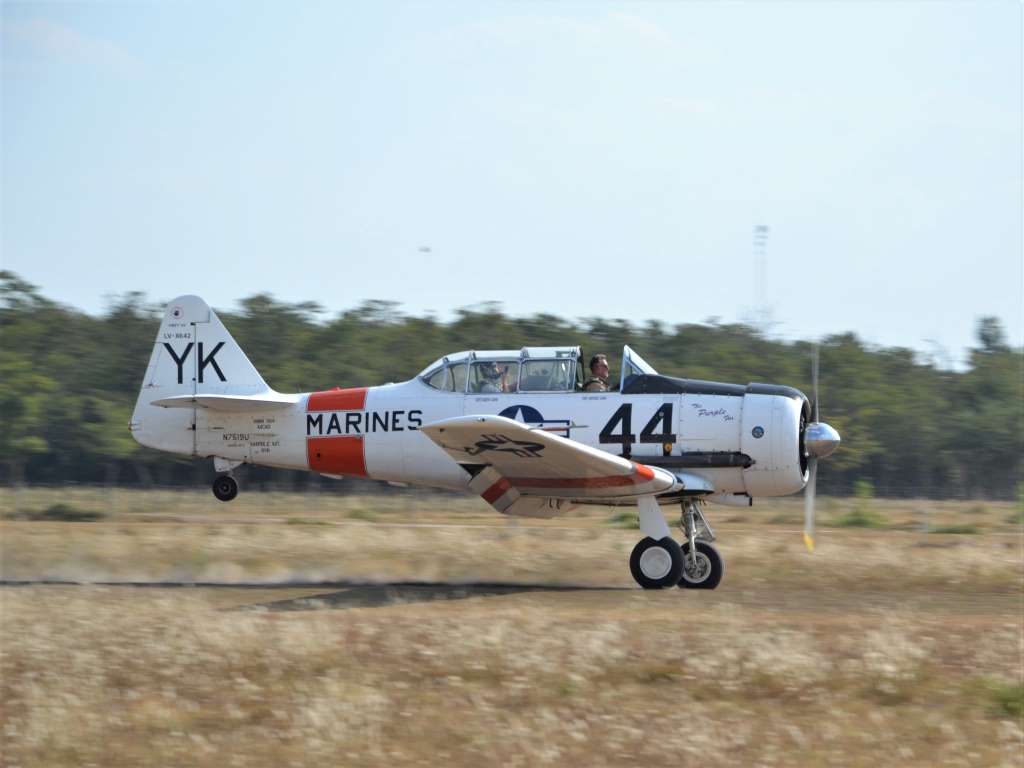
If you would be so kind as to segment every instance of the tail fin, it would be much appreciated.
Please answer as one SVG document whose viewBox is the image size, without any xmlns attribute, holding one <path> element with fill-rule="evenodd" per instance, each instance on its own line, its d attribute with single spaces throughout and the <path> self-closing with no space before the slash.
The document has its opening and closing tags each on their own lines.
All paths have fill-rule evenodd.
<svg viewBox="0 0 1024 768">
<path fill-rule="evenodd" d="M 185 295 L 174 300 L 166 307 L 129 428 L 136 440 L 146 446 L 179 453 L 193 453 L 195 445 L 195 418 L 193 409 L 160 407 L 153 402 L 171 397 L 202 394 L 221 395 L 259 395 L 272 392 L 266 383 L 210 307 L 198 296 Z"/>
</svg>

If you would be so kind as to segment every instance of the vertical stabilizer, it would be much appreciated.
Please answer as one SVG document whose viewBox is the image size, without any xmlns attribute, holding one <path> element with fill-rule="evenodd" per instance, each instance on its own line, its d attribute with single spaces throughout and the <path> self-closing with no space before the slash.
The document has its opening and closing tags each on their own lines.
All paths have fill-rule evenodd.
<svg viewBox="0 0 1024 768">
<path fill-rule="evenodd" d="M 181 395 L 208 394 L 231 395 L 258 395 L 271 392 L 266 383 L 210 307 L 200 297 L 187 295 L 175 299 L 166 307 L 145 375 L 130 426 L 133 436 L 141 445 L 177 453 L 193 454 L 195 450 L 195 408 L 169 408 L 153 405 L 153 401 Z"/>
</svg>

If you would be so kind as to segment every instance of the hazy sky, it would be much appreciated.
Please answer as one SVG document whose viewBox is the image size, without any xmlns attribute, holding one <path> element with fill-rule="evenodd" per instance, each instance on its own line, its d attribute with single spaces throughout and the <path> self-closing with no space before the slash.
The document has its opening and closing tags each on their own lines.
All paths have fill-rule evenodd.
<svg viewBox="0 0 1024 768">
<path fill-rule="evenodd" d="M 3 4 L 2 266 L 41 286 L 48 296 L 96 312 L 111 294 L 140 289 L 156 300 L 196 292 L 218 307 L 263 290 L 286 300 L 319 300 L 332 314 L 370 298 L 396 300 L 412 313 L 432 309 L 445 319 L 454 308 L 497 299 L 510 312 L 664 320 L 668 323 L 750 318 L 757 307 L 752 228 L 770 225 L 764 294 L 779 335 L 794 339 L 853 329 L 870 342 L 927 349 L 935 342 L 960 359 L 982 313 L 1001 317 L 1014 343 L 1022 344 L 1022 9 L 1018 2 L 841 2 L 725 3 L 189 3 Z"/>
</svg>

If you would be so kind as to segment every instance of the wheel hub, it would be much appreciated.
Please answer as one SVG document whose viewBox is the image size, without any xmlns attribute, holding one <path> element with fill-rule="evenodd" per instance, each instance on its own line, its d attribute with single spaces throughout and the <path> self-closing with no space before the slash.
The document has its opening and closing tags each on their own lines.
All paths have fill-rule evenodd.
<svg viewBox="0 0 1024 768">
<path fill-rule="evenodd" d="M 641 570 L 646 577 L 656 580 L 664 578 L 670 572 L 672 565 L 672 558 L 668 551 L 664 548 L 655 546 L 644 551 L 640 558 L 639 564 Z"/>
<path fill-rule="evenodd" d="M 684 558 L 684 577 L 692 583 L 698 583 L 705 580 L 711 572 L 711 564 L 709 558 L 702 552 L 697 551 L 695 558 L 688 556 Z"/>
</svg>

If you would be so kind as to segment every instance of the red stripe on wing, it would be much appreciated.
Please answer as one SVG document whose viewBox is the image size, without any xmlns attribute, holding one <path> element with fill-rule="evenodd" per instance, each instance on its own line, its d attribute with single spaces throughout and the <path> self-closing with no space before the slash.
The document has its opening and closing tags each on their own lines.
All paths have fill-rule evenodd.
<svg viewBox="0 0 1024 768">
<path fill-rule="evenodd" d="M 502 478 L 496 482 L 481 494 L 482 498 L 489 503 L 492 504 L 507 492 L 511 487 L 509 480 Z"/>
<path fill-rule="evenodd" d="M 634 472 L 627 475 L 619 475 L 585 478 L 558 478 L 530 477 L 508 478 L 509 482 L 515 486 L 558 489 L 571 488 L 601 488 L 622 487 L 641 484 L 655 479 L 655 473 L 650 467 L 640 464 L 634 464 Z"/>
</svg>

